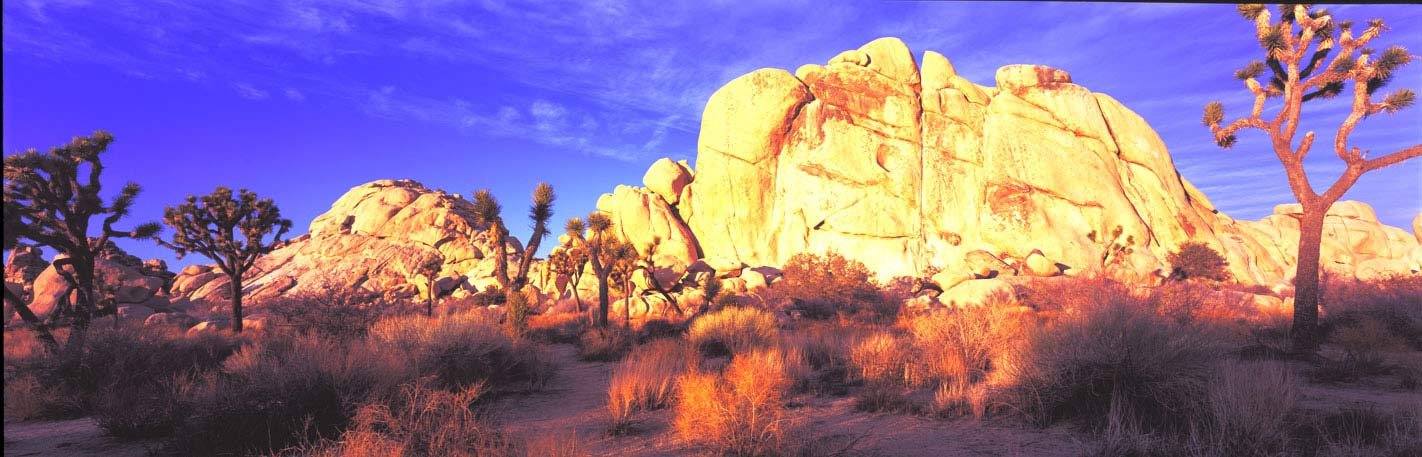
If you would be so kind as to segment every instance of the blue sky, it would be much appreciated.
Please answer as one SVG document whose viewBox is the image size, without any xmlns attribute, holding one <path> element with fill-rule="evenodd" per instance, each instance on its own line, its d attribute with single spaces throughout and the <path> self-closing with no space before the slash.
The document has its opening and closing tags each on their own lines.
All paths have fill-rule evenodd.
<svg viewBox="0 0 1422 457">
<path fill-rule="evenodd" d="M 1232 117 L 1247 112 L 1251 98 L 1231 73 L 1260 55 L 1249 22 L 1239 18 L 1231 5 L 989 2 L 655 2 L 235 1 L 213 2 L 159 1 L 8 0 L 3 5 L 3 151 L 46 148 L 101 128 L 116 135 L 104 172 L 114 192 L 124 180 L 144 185 L 131 222 L 161 219 L 162 208 L 219 186 L 246 187 L 275 200 L 299 233 L 348 188 L 379 178 L 408 178 L 461 194 L 488 187 L 502 200 L 516 237 L 528 234 L 522 213 L 535 182 L 548 180 L 558 192 L 557 221 L 592 211 L 597 196 L 620 184 L 640 184 L 641 173 L 658 157 L 693 160 L 701 111 L 712 91 L 737 76 L 764 66 L 788 69 L 819 62 L 881 36 L 900 36 L 921 59 L 923 50 L 939 51 L 973 82 L 991 86 L 997 67 L 1033 62 L 1068 70 L 1078 84 L 1113 96 L 1143 116 L 1162 135 L 1183 175 L 1202 189 L 1223 211 L 1239 219 L 1258 219 L 1292 198 L 1264 134 L 1248 130 L 1232 150 L 1219 150 L 1198 120 L 1206 102 L 1221 99 Z M 1368 174 L 1345 197 L 1373 204 L 1383 222 L 1406 228 L 1422 208 L 1422 159 Z M 1379 154 L 1422 142 L 1422 108 L 1370 118 L 1351 136 L 1355 144 Z M 1378 49 L 1395 43 L 1422 52 L 1422 7 L 1369 5 L 1329 7 L 1339 19 L 1384 18 L 1393 30 L 1374 42 Z M 1307 108 L 1304 126 L 1329 140 L 1348 104 L 1340 98 Z M 1307 159 L 1317 188 L 1341 173 L 1341 161 L 1322 148 Z M 175 262 L 171 253 L 148 243 L 125 243 L 130 252 L 180 265 L 207 261 L 192 257 Z M 1422 89 L 1422 61 L 1400 71 L 1390 88 Z"/>
</svg>

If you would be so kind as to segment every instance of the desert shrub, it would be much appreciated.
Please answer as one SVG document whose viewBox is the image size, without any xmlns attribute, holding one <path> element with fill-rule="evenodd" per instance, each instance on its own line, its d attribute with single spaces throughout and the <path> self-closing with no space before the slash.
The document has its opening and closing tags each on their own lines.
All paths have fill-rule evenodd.
<svg viewBox="0 0 1422 457">
<path fill-rule="evenodd" d="M 288 454 L 308 456 L 373 457 L 460 456 L 514 455 L 516 443 L 495 427 L 474 407 L 483 394 L 482 385 L 476 384 L 450 391 L 415 384 L 402 387 L 400 393 L 388 401 L 377 402 L 361 407 L 355 415 L 350 428 L 336 441 L 329 441 Z"/>
<path fill-rule="evenodd" d="M 868 412 L 884 412 L 917 413 L 919 408 L 909 399 L 905 388 L 897 385 L 879 384 L 871 384 L 854 394 L 854 405 L 856 410 Z"/>
<path fill-rule="evenodd" d="M 847 367 L 851 364 L 850 357 L 851 349 L 868 336 L 868 331 L 861 327 L 841 325 L 837 323 L 819 322 L 811 322 L 808 326 L 785 335 L 785 340 L 792 346 L 799 348 L 810 367 L 816 370 Z"/>
<path fill-rule="evenodd" d="M 941 417 L 949 417 L 966 414 L 980 420 L 986 416 L 990 398 L 990 392 L 986 384 L 967 385 L 961 383 L 943 382 L 935 389 L 931 409 L 933 413 Z"/>
<path fill-rule="evenodd" d="M 1218 281 L 1228 280 L 1230 276 L 1227 267 L 1228 263 L 1223 256 L 1203 242 L 1188 241 L 1184 243 L 1175 251 L 1167 254 L 1167 261 L 1172 267 L 1171 278 L 1178 280 L 1197 278 Z"/>
<path fill-rule="evenodd" d="M 996 306 L 977 307 L 938 311 L 913 317 L 907 321 L 913 340 L 912 345 L 917 351 L 921 376 L 939 383 L 952 383 L 965 387 L 983 380 L 998 365 L 1006 363 L 1013 347 L 1025 337 L 1033 322 L 1025 315 L 1011 308 Z"/>
<path fill-rule="evenodd" d="M 78 371 L 84 376 L 70 376 L 70 381 L 78 384 L 81 391 L 91 395 L 90 407 L 100 427 L 109 434 L 125 438 L 156 437 L 171 433 L 178 425 L 181 415 L 179 392 L 195 377 L 215 369 L 238 349 L 241 340 L 224 333 L 209 333 L 187 336 L 175 329 L 159 329 L 151 327 L 130 327 L 95 332 Z"/>
<path fill-rule="evenodd" d="M 1322 455 L 1333 456 L 1407 456 L 1422 455 L 1422 415 L 1413 404 L 1412 409 L 1382 410 L 1372 407 L 1365 408 L 1351 407 L 1322 412 L 1314 417 L 1312 432 L 1304 435 L 1316 440 L 1312 447 L 1322 450 Z"/>
<path fill-rule="evenodd" d="M 420 315 L 410 315 L 387 318 L 377 322 L 370 330 L 371 340 L 382 347 L 391 348 L 407 358 L 420 376 L 433 376 L 438 385 L 444 387 L 462 387 L 486 382 L 489 388 L 506 388 L 522 384 L 531 387 L 540 387 L 546 384 L 557 371 L 545 348 L 530 341 L 513 341 L 492 316 L 476 311 L 432 318 Z"/>
<path fill-rule="evenodd" d="M 632 338 L 627 331 L 621 328 L 608 327 L 591 330 L 584 333 L 578 343 L 578 355 L 581 360 L 588 361 L 614 361 L 622 359 L 632 348 Z"/>
<path fill-rule="evenodd" d="M 611 416 L 610 428 L 615 434 L 625 431 L 637 411 L 658 409 L 669 406 L 675 395 L 675 380 L 691 367 L 698 358 L 693 348 L 683 340 L 662 339 L 637 348 L 613 369 L 608 395 L 608 409 Z"/>
<path fill-rule="evenodd" d="M 504 305 L 507 298 L 507 296 L 498 285 L 493 285 L 486 289 L 473 294 L 470 298 L 470 303 L 472 306 L 485 307 L 496 305 Z"/>
<path fill-rule="evenodd" d="M 276 317 L 280 325 L 285 327 L 293 333 L 317 333 L 334 338 L 356 338 L 364 336 L 372 325 L 381 318 L 415 312 L 417 307 L 411 304 L 391 300 L 379 294 L 359 288 L 341 287 L 332 285 L 318 290 L 307 290 L 279 298 L 260 304 L 265 311 Z"/>
<path fill-rule="evenodd" d="M 651 319 L 644 322 L 638 330 L 638 338 L 639 343 L 645 343 L 658 339 L 673 338 L 679 335 L 684 329 L 684 328 L 665 319 Z"/>
<path fill-rule="evenodd" d="M 506 302 L 507 312 L 505 323 L 510 336 L 517 339 L 522 337 L 528 328 L 528 319 L 530 308 L 528 297 L 523 292 L 512 292 L 507 295 Z"/>
<path fill-rule="evenodd" d="M 184 407 L 188 414 L 174 437 L 177 449 L 186 454 L 201 455 L 277 451 L 296 444 L 334 438 L 346 427 L 360 406 L 395 391 L 396 386 L 414 379 L 404 355 L 362 342 L 340 342 L 315 335 L 292 336 L 269 335 L 239 351 L 225 361 L 221 370 L 197 382 L 185 396 Z"/>
<path fill-rule="evenodd" d="M 172 383 L 179 379 L 214 369 L 237 348 L 241 340 L 226 334 L 205 334 L 188 337 L 176 329 L 125 325 L 117 327 L 102 325 L 90 329 L 87 343 L 74 366 L 59 365 L 57 356 L 43 352 L 35 342 L 31 348 L 29 332 L 6 332 L 6 416 L 14 419 L 67 418 L 93 414 L 105 432 L 122 437 L 144 437 L 164 434 L 172 430 L 177 402 Z"/>
<path fill-rule="evenodd" d="M 588 326 L 587 315 L 576 313 L 563 313 L 559 314 L 544 314 L 531 316 L 529 324 L 529 331 L 527 336 L 532 340 L 547 343 L 556 343 L 573 344 L 578 342 Z"/>
<path fill-rule="evenodd" d="M 1198 419 L 1200 423 L 1190 438 L 1190 447 L 1198 449 L 1200 454 L 1227 456 L 1271 456 L 1288 454 L 1295 412 L 1300 396 L 1299 386 L 1286 365 L 1278 362 L 1244 362 L 1226 361 L 1219 367 L 1217 379 L 1210 385 L 1208 414 Z"/>
<path fill-rule="evenodd" d="M 909 351 L 910 343 L 887 332 L 878 332 L 856 343 L 850 352 L 850 361 L 860 379 L 869 383 L 882 384 L 897 384 L 911 386 L 915 384 L 913 378 L 915 374 L 912 370 L 910 362 L 912 356 Z"/>
<path fill-rule="evenodd" d="M 36 372 L 31 372 L 12 376 L 7 373 L 4 385 L 4 414 L 7 419 L 19 420 L 54 419 L 72 418 L 82 416 L 86 410 L 82 395 L 71 387 L 55 381 L 53 377 Z"/>
<path fill-rule="evenodd" d="M 1078 277 L 1048 280 L 1030 281 L 1017 286 L 1019 303 L 1033 308 L 1044 314 L 1052 315 L 1066 313 L 1113 303 L 1135 303 L 1140 301 L 1132 295 L 1130 287 L 1106 277 Z"/>
<path fill-rule="evenodd" d="M 1182 421 L 1202 414 L 1209 385 L 1220 351 L 1213 337 L 1202 327 L 1178 324 L 1133 303 L 1110 303 L 1078 311 L 1039 331 L 1029 338 L 1021 356 L 1006 371 L 1006 403 L 1040 425 L 1068 421 L 1093 430 L 1105 430 L 1110 433 L 1182 431 L 1186 425 Z"/>
<path fill-rule="evenodd" d="M 702 315 L 692 322 L 688 330 L 687 338 L 702 352 L 709 355 L 728 354 L 738 354 L 755 348 L 772 344 L 779 335 L 775 316 L 762 309 L 747 307 L 730 307 Z"/>
<path fill-rule="evenodd" d="M 1394 276 L 1384 279 L 1366 282 L 1349 279 L 1328 280 L 1324 285 L 1321 302 L 1327 313 L 1322 323 L 1324 332 L 1331 333 L 1335 329 L 1355 324 L 1364 319 L 1372 319 L 1384 324 L 1389 333 L 1399 336 L 1414 350 L 1422 350 L 1422 281 L 1402 276 Z"/>
<path fill-rule="evenodd" d="M 823 319 L 838 316 L 851 316 L 862 313 L 867 314 L 870 319 L 892 319 L 898 308 L 897 303 L 881 294 L 868 269 L 863 263 L 846 258 L 839 254 L 831 252 L 823 255 L 804 253 L 794 255 L 787 261 L 783 270 L 783 282 L 776 287 L 792 301 L 793 307 L 801 312 L 806 318 Z"/>
<path fill-rule="evenodd" d="M 723 375 L 694 371 L 678 378 L 677 384 L 678 398 L 675 410 L 674 428 L 684 440 L 720 454 L 745 455 L 772 455 L 782 448 L 789 426 L 784 414 L 784 397 L 795 383 L 785 353 L 777 348 L 762 348 L 738 354 L 733 359 Z"/>
</svg>

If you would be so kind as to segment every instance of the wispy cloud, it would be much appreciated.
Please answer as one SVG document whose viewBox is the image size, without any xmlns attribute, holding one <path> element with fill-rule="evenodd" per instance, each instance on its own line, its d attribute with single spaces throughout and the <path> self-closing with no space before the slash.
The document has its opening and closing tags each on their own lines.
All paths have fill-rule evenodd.
<svg viewBox="0 0 1422 457">
<path fill-rule="evenodd" d="M 260 89 L 248 83 L 235 83 L 234 87 L 241 97 L 251 100 L 262 100 L 269 97 L 269 93 L 265 90 Z"/>
</svg>

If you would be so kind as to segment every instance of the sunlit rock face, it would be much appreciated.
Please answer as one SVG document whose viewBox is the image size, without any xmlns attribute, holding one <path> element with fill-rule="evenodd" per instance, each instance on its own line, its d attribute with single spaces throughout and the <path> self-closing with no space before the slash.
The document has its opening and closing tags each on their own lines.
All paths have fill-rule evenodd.
<svg viewBox="0 0 1422 457">
<path fill-rule="evenodd" d="M 633 213 L 618 215 L 623 205 L 598 205 L 628 226 L 652 225 L 658 235 L 677 237 L 682 223 L 692 239 L 676 248 L 705 257 L 726 257 L 754 265 L 783 265 L 794 253 L 835 251 L 867 264 L 882 278 L 923 274 L 931 269 L 968 271 L 966 253 L 985 250 L 1014 266 L 1033 258 L 1032 274 L 1055 274 L 1050 266 L 1071 275 L 1103 270 L 1130 280 L 1153 281 L 1170 270 L 1165 257 L 1186 241 L 1202 241 L 1224 254 L 1234 277 L 1245 283 L 1268 283 L 1292 276 L 1299 226 L 1286 210 L 1259 222 L 1240 222 L 1219 213 L 1202 193 L 1179 175 L 1162 140 L 1141 117 L 1109 96 L 1075 85 L 1067 71 L 1034 65 L 1009 65 L 998 70 L 994 88 L 975 84 L 956 74 L 947 57 L 929 50 L 920 69 L 907 45 L 895 38 L 883 38 L 834 56 L 826 65 L 804 65 L 794 72 L 764 68 L 734 79 L 710 96 L 704 112 L 694 170 L 677 170 L 665 158 L 648 171 L 648 190 L 621 189 L 603 200 L 639 197 Z M 1418 240 L 1401 230 L 1379 224 L 1367 204 L 1341 201 L 1330 214 L 1323 259 L 1351 273 L 1370 260 L 1369 273 L 1412 273 L 1418 269 Z"/>
<path fill-rule="evenodd" d="M 444 260 L 436 276 L 439 293 L 448 293 L 457 288 L 475 289 L 474 285 L 492 277 L 498 255 L 506 255 L 514 265 L 524 249 L 512 236 L 502 250 L 495 246 L 487 226 L 477 223 L 472 203 L 456 195 L 429 189 L 412 180 L 381 180 L 355 187 L 337 200 L 329 211 L 312 220 L 308 234 L 297 238 L 257 261 L 244 282 L 246 296 L 258 301 L 306 291 L 321 291 L 330 288 L 361 288 L 376 292 L 410 296 L 422 293 L 428 282 L 416 267 L 425 259 L 436 256 Z M 213 285 L 226 282 L 226 278 L 207 267 L 195 266 L 184 270 L 175 281 L 175 291 L 194 300 L 225 301 L 223 288 Z"/>
</svg>

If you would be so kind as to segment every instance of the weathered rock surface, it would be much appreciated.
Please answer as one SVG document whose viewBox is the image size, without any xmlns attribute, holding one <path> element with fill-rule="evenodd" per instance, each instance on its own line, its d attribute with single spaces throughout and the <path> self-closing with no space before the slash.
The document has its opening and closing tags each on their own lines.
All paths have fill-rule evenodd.
<svg viewBox="0 0 1422 457">
<path fill-rule="evenodd" d="M 314 219 L 309 234 L 297 238 L 257 261 L 243 283 L 245 296 L 255 304 L 301 292 L 317 292 L 330 288 L 360 288 L 404 297 L 414 296 L 426 286 L 423 275 L 415 267 L 425 259 L 438 256 L 444 261 L 437 275 L 443 292 L 449 292 L 454 284 L 465 283 L 473 284 L 492 276 L 497 255 L 507 255 L 512 266 L 523 253 L 522 246 L 512 236 L 502 250 L 495 246 L 486 226 L 475 223 L 472 203 L 457 195 L 428 189 L 413 180 L 380 180 L 354 187 L 335 202 L 330 210 Z M 226 300 L 227 277 L 214 267 L 187 267 L 173 280 L 173 293 L 198 301 L 218 302 Z"/>
<path fill-rule="evenodd" d="M 900 275 L 922 276 L 926 270 L 974 271 L 965 254 L 979 250 L 1012 260 L 1011 268 L 987 268 L 1000 274 L 1021 272 L 1041 276 L 1105 271 L 1131 281 L 1155 281 L 1168 267 L 1165 256 L 1187 241 L 1203 242 L 1225 255 L 1232 275 L 1245 283 L 1266 284 L 1292 275 L 1298 226 L 1286 208 L 1260 222 L 1240 222 L 1218 212 L 1204 195 L 1179 174 L 1163 141 L 1142 118 L 1111 97 L 1076 85 L 1066 71 L 1037 65 L 1008 65 L 996 72 L 996 87 L 978 86 L 959 76 L 945 56 L 927 51 L 920 70 L 907 46 L 897 39 L 884 38 L 835 56 L 827 65 L 803 65 L 793 74 L 777 69 L 761 69 L 732 80 L 709 98 L 703 116 L 695 168 L 673 203 L 662 180 L 644 180 L 678 217 L 646 216 L 684 222 L 701 257 L 729 257 L 751 265 L 781 265 L 796 253 L 834 251 L 867 264 L 882 280 Z M 1353 274 L 1368 259 L 1392 259 L 1368 264 L 1367 276 L 1381 271 L 1413 275 L 1421 266 L 1422 215 L 1412 234 L 1379 224 L 1367 204 L 1340 201 L 1330 213 L 1323 256 L 1334 270 Z M 647 175 L 682 175 L 664 158 Z M 641 211 L 620 218 L 634 228 Z M 1114 247 L 1129 247 L 1130 255 L 1110 256 Z"/>
<path fill-rule="evenodd" d="M 96 274 L 101 299 L 112 299 L 115 306 L 140 305 L 147 307 L 148 302 L 163 291 L 166 276 L 171 274 L 165 270 L 149 273 L 138 259 L 112 247 L 95 260 Z M 47 317 L 63 299 L 72 303 L 75 297 L 67 282 L 51 263 L 34 280 L 31 286 L 32 296 L 29 307 L 40 318 Z M 64 255 L 57 255 L 56 260 L 63 259 Z"/>
</svg>

